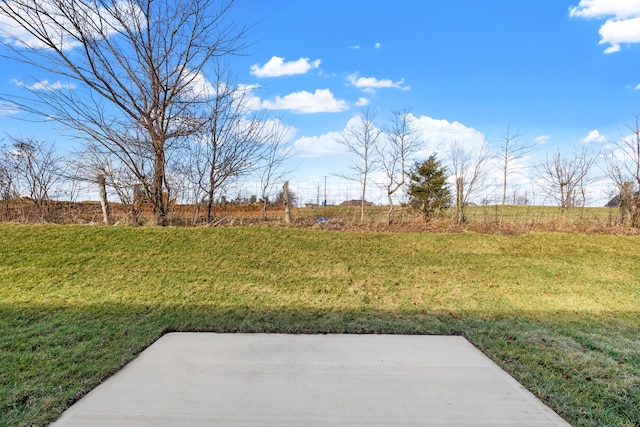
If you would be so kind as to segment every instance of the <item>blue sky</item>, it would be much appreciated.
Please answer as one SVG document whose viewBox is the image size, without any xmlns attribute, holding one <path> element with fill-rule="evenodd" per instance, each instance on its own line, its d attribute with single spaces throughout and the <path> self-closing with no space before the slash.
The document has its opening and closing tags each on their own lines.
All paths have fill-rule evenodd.
<svg viewBox="0 0 640 427">
<path fill-rule="evenodd" d="M 257 22 L 251 33 L 257 41 L 248 52 L 252 55 L 236 61 L 240 79 L 263 86 L 259 93 L 261 99 L 271 100 L 302 91 L 330 90 L 336 100 L 346 102 L 349 108 L 339 113 L 296 114 L 293 118 L 303 136 L 338 129 L 348 116 L 357 113 L 357 100 L 365 97 L 375 109 L 409 106 L 418 115 L 460 122 L 483 132 L 500 133 L 510 121 L 532 138 L 541 135 L 579 141 L 595 128 L 610 132 L 633 117 L 640 108 L 640 58 L 638 45 L 622 42 L 619 52 L 606 54 L 609 43 L 600 44 L 599 28 L 615 15 L 610 14 L 589 18 L 571 15 L 571 9 L 589 2 L 549 0 L 530 2 L 482 1 L 394 1 L 391 7 L 366 1 L 326 1 L 320 2 L 237 0 L 235 12 L 245 22 Z M 318 67 L 310 67 L 305 73 L 275 77 L 259 77 L 251 73 L 251 66 L 264 66 L 276 56 L 287 63 L 305 59 Z M 351 76 L 391 82 L 395 87 L 366 89 L 356 87 L 350 80 Z M 636 2 L 636 12 L 640 16 L 640 2 Z"/>
<path fill-rule="evenodd" d="M 513 1 L 493 0 L 419 1 L 399 0 L 392 2 L 349 1 L 237 0 L 235 12 L 239 22 L 256 22 L 251 33 L 257 41 L 250 49 L 251 55 L 234 61 L 240 80 L 261 86 L 254 93 L 263 107 L 271 108 L 295 128 L 294 140 L 300 156 L 316 156 L 313 161 L 303 160 L 305 171 L 323 175 L 341 163 L 337 155 L 329 154 L 340 149 L 331 140 L 365 104 L 375 110 L 380 121 L 388 119 L 391 109 L 408 108 L 424 122 L 424 136 L 433 150 L 446 151 L 448 141 L 465 138 L 472 145 L 484 138 L 491 144 L 498 144 L 508 126 L 521 132 L 520 142 L 537 144 L 529 160 L 533 162 L 557 148 L 564 149 L 586 143 L 596 150 L 624 136 L 640 107 L 640 0 L 559 0 Z M 306 112 L 296 105 L 308 102 L 316 101 L 314 112 Z"/>
<path fill-rule="evenodd" d="M 246 41 L 251 44 L 243 56 L 233 58 L 232 64 L 240 82 L 255 86 L 251 93 L 256 108 L 266 109 L 290 126 L 290 143 L 295 147 L 291 181 L 309 189 L 348 166 L 351 160 L 335 142 L 335 137 L 365 105 L 374 111 L 382 126 L 393 109 L 411 108 L 425 141 L 423 157 L 434 151 L 445 153 L 453 140 L 473 146 L 485 140 L 491 145 L 498 145 L 508 126 L 520 132 L 520 142 L 535 144 L 535 149 L 524 161 L 530 167 L 553 150 L 588 144 L 596 151 L 628 134 L 628 126 L 640 112 L 640 0 L 547 0 L 525 1 L 487 0 L 397 0 L 392 2 L 353 0 L 302 1 L 298 0 L 237 0 L 230 14 L 237 23 L 252 26 Z M 0 80 L 4 92 L 17 89 L 16 84 L 32 72 L 1 59 Z M 34 126 L 14 119 L 0 104 L 0 130 L 28 135 Z M 524 172 L 515 181 L 524 188 L 536 179 Z M 606 192 L 604 187 L 593 198 L 598 205 Z M 65 145 L 64 136 L 53 134 L 52 139 Z"/>
</svg>

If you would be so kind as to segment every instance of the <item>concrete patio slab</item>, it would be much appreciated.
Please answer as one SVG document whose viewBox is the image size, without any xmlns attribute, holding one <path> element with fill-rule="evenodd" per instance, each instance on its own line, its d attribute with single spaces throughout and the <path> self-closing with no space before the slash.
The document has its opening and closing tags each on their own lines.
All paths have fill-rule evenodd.
<svg viewBox="0 0 640 427">
<path fill-rule="evenodd" d="M 170 333 L 161 338 L 120 371 L 67 410 L 53 426 L 58 427 L 89 426 L 396 426 L 569 426 L 566 422 L 462 337 L 440 336 L 229 334 L 197 333 Z"/>
</svg>

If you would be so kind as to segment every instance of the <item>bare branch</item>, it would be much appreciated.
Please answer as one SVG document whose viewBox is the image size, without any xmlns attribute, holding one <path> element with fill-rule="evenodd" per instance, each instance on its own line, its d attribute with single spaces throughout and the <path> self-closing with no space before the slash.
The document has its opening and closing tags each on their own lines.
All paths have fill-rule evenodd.
<svg viewBox="0 0 640 427">
<path fill-rule="evenodd" d="M 393 196 L 398 190 L 404 186 L 406 173 L 406 164 L 422 143 L 418 133 L 412 126 L 414 117 L 408 109 L 392 111 L 392 121 L 390 126 L 386 130 L 384 144 L 377 144 L 376 148 L 380 159 L 380 165 L 385 174 L 386 180 L 384 186 L 386 189 L 389 206 L 387 217 L 387 223 L 390 224 L 394 208 L 393 200 Z"/>
<path fill-rule="evenodd" d="M 636 116 L 635 121 L 629 127 L 631 134 L 623 138 L 614 145 L 614 147 L 606 157 L 607 161 L 607 174 L 617 187 L 619 206 L 621 210 L 621 222 L 626 223 L 630 218 L 632 226 L 636 227 L 640 226 L 640 118 Z"/>
<path fill-rule="evenodd" d="M 511 174 L 519 171 L 518 165 L 514 163 L 523 158 L 533 149 L 534 145 L 524 143 L 517 141 L 521 136 L 519 129 L 512 133 L 511 125 L 509 124 L 503 137 L 496 156 L 502 167 L 503 185 L 502 205 L 505 206 L 507 195 L 507 182 L 508 178 Z"/>
<path fill-rule="evenodd" d="M 585 145 L 579 149 L 575 148 L 572 156 L 563 155 L 558 148 L 551 158 L 547 155 L 546 161 L 537 167 L 541 187 L 546 194 L 557 202 L 561 209 L 564 218 L 567 210 L 581 203 L 584 207 L 585 201 L 584 188 L 595 179 L 589 176 L 597 159 L 596 155 L 591 154 Z"/>
<path fill-rule="evenodd" d="M 382 130 L 375 125 L 375 113 L 370 109 L 365 107 L 362 111 L 360 116 L 349 123 L 345 129 L 335 141 L 345 147 L 355 158 L 351 166 L 351 174 L 341 175 L 344 178 L 359 182 L 361 190 L 361 215 L 360 222 L 363 223 L 365 215 L 365 198 L 367 185 L 370 173 L 376 168 L 377 164 L 375 156 L 376 149 Z"/>
<path fill-rule="evenodd" d="M 450 148 L 450 159 L 456 187 L 456 211 L 455 222 L 459 224 L 466 221 L 465 213 L 465 209 L 472 196 L 482 189 L 484 185 L 484 174 L 487 163 L 490 157 L 485 139 L 485 141 L 475 150 L 464 147 L 461 141 L 455 141 Z"/>
</svg>

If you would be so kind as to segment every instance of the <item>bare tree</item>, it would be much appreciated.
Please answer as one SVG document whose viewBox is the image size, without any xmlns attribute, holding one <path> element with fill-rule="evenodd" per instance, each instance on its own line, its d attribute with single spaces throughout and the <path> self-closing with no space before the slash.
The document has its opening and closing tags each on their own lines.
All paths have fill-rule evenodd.
<svg viewBox="0 0 640 427">
<path fill-rule="evenodd" d="M 6 147 L 3 144 L 0 148 L 0 199 L 3 203 L 4 209 L 4 216 L 9 219 L 11 200 L 17 196 L 17 192 L 15 186 L 16 177 L 15 176 L 16 171 L 12 166 L 10 161 L 11 159 L 11 155 Z"/>
<path fill-rule="evenodd" d="M 565 219 L 567 210 L 580 204 L 584 206 L 586 202 L 585 198 L 586 194 L 585 190 L 586 186 L 594 181 L 590 174 L 597 159 L 596 155 L 591 154 L 586 146 L 579 148 L 575 148 L 572 156 L 563 155 L 558 148 L 551 158 L 547 155 L 546 160 L 537 169 L 541 188 L 548 196 L 556 201 L 561 209 L 563 221 Z"/>
<path fill-rule="evenodd" d="M 12 198 L 14 193 L 13 188 L 13 177 L 10 171 L 9 165 L 0 158 L 0 200 L 7 202 Z M 5 157 L 5 153 L 2 153 L 2 157 Z"/>
<path fill-rule="evenodd" d="M 484 182 L 484 174 L 489 158 L 489 153 L 487 149 L 485 140 L 479 147 L 474 149 L 466 147 L 459 141 L 454 141 L 450 149 L 450 153 L 451 169 L 455 180 L 456 196 L 456 207 L 454 221 L 457 225 L 466 222 L 465 209 L 471 198 L 476 192 L 482 189 Z"/>
<path fill-rule="evenodd" d="M 47 116 L 80 132 L 128 167 L 140 182 L 153 205 L 156 224 L 164 224 L 169 198 L 166 194 L 166 157 L 176 140 L 193 134 L 201 128 L 201 109 L 207 94 L 202 88 L 206 83 L 206 68 L 214 58 L 235 53 L 241 48 L 244 31 L 229 23 L 226 18 L 234 0 L 215 1 L 211 0 L 130 0 L 113 2 L 105 0 L 65 0 L 52 2 L 36 0 L 8 0 L 0 2 L 0 13 L 12 23 L 12 27 L 2 29 L 2 39 L 12 58 L 58 76 L 63 80 L 50 85 L 39 82 L 22 84 L 29 92 L 21 99 L 5 95 L 0 98 L 18 105 L 22 110 Z M 133 151 L 139 153 L 143 148 L 151 161 L 151 176 L 145 175 L 135 163 Z M 14 27 L 29 35 L 29 39 L 20 39 L 9 31 Z"/>
<path fill-rule="evenodd" d="M 637 203 L 635 202 L 636 196 L 634 190 L 634 182 L 630 181 L 622 183 L 619 187 L 619 193 L 617 196 L 619 212 L 620 212 L 620 224 L 626 224 L 631 223 L 632 226 L 637 226 Z"/>
<path fill-rule="evenodd" d="M 35 212 L 41 220 L 48 220 L 49 207 L 54 186 L 64 178 L 65 165 L 61 157 L 57 156 L 53 145 L 48 143 L 31 138 L 24 138 L 12 137 L 12 147 L 8 154 L 8 162 L 15 178 L 14 187 L 16 192 L 29 197 L 33 203 Z"/>
<path fill-rule="evenodd" d="M 341 177 L 347 179 L 358 182 L 360 186 L 361 192 L 360 202 L 361 206 L 361 212 L 360 223 L 364 223 L 365 215 L 365 198 L 369 174 L 373 171 L 376 166 L 376 161 L 375 157 L 376 149 L 382 130 L 375 125 L 375 113 L 370 109 L 365 107 L 362 111 L 360 116 L 350 121 L 345 129 L 335 141 L 346 148 L 348 152 L 355 156 L 350 169 L 352 173 L 340 175 Z"/>
<path fill-rule="evenodd" d="M 387 213 L 387 224 L 390 225 L 392 216 L 394 210 L 393 195 L 405 184 L 406 170 L 406 163 L 417 150 L 421 142 L 417 132 L 412 126 L 413 117 L 409 109 L 392 111 L 392 121 L 390 126 L 386 130 L 384 144 L 379 144 L 376 146 L 380 159 L 380 163 L 385 175 L 386 180 L 384 186 L 386 190 L 389 205 L 389 209 Z"/>
<path fill-rule="evenodd" d="M 273 191 L 276 184 L 284 179 L 291 171 L 283 167 L 290 158 L 292 154 L 291 147 L 285 145 L 286 129 L 283 127 L 281 122 L 278 120 L 273 122 L 269 134 L 265 135 L 263 155 L 257 169 L 257 173 L 260 184 L 262 207 L 262 216 L 263 220 L 267 220 L 267 209 L 269 202 L 269 196 Z"/>
<path fill-rule="evenodd" d="M 508 125 L 505 134 L 502 138 L 497 154 L 497 158 L 500 163 L 502 169 L 503 185 L 502 205 L 505 206 L 507 198 L 508 178 L 511 174 L 518 171 L 519 169 L 517 162 L 526 156 L 530 152 L 534 145 L 530 144 L 521 143 L 517 140 L 521 135 L 519 129 L 512 133 L 511 125 Z"/>
<path fill-rule="evenodd" d="M 634 123 L 629 127 L 631 131 L 631 135 L 623 138 L 615 144 L 614 148 L 610 154 L 606 156 L 608 173 L 609 178 L 613 180 L 619 193 L 618 199 L 621 216 L 621 222 L 626 223 L 631 222 L 632 226 L 636 227 L 640 226 L 640 120 L 637 115 Z"/>
<path fill-rule="evenodd" d="M 249 88 L 235 83 L 231 77 L 227 66 L 218 62 L 215 74 L 215 84 L 211 89 L 213 93 L 208 107 L 208 115 L 196 138 L 192 139 L 191 148 L 193 163 L 200 188 L 205 196 L 207 222 L 215 220 L 214 203 L 216 194 L 233 181 L 254 172 L 258 163 L 268 152 L 268 143 L 273 141 L 279 135 L 275 131 L 280 125 L 276 122 L 267 120 L 263 113 L 252 111 Z"/>
<path fill-rule="evenodd" d="M 173 156 L 172 160 L 168 164 L 168 168 L 170 172 L 167 179 L 171 182 L 171 191 L 173 199 L 169 211 L 171 216 L 179 204 L 185 204 L 190 206 L 190 223 L 195 225 L 199 221 L 204 194 L 198 184 L 198 177 L 195 175 L 196 171 L 191 162 L 190 150 L 186 146 L 185 149 Z"/>
</svg>

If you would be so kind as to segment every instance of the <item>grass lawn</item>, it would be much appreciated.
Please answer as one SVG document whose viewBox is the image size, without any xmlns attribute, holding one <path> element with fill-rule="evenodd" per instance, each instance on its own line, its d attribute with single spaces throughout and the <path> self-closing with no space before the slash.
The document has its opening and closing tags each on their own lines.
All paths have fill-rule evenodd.
<svg viewBox="0 0 640 427">
<path fill-rule="evenodd" d="M 0 223 L 0 426 L 46 425 L 56 419 L 63 410 L 133 358 L 166 331 L 328 333 L 462 334 L 574 426 L 640 426 L 640 237 L 541 233 L 509 237 L 468 233 L 449 234 L 336 232 L 252 227 L 180 229 L 73 226 L 27 226 Z"/>
</svg>

